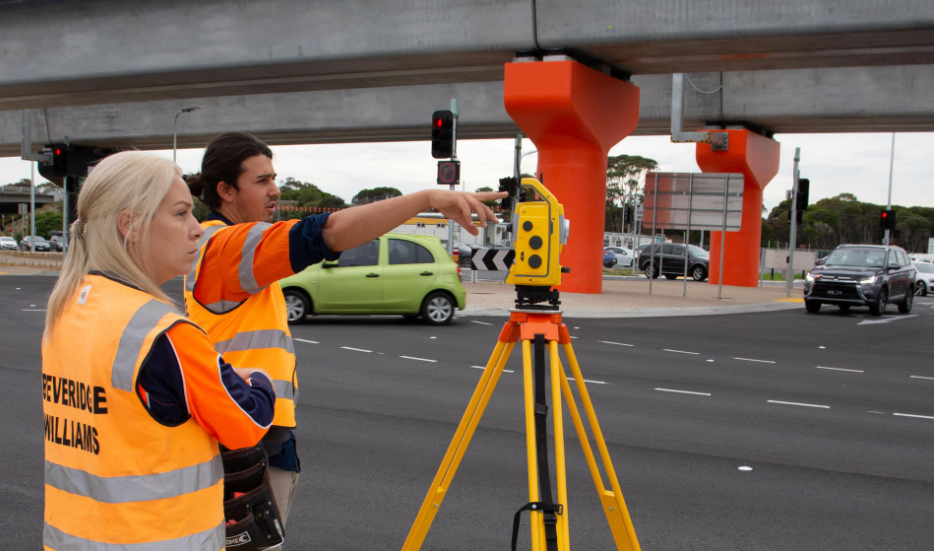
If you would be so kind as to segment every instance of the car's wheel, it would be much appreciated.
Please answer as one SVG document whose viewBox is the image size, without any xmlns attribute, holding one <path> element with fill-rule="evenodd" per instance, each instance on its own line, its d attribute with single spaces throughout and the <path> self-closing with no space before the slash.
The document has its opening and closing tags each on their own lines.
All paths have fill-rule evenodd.
<svg viewBox="0 0 934 551">
<path fill-rule="evenodd" d="M 888 296 L 887 289 L 882 288 L 879 293 L 877 301 L 869 305 L 871 315 L 876 316 L 882 316 L 885 312 L 887 304 Z"/>
<path fill-rule="evenodd" d="M 842 311 L 846 312 L 850 310 L 851 306 L 850 304 L 839 304 L 838 306 Z"/>
<path fill-rule="evenodd" d="M 665 277 L 670 280 L 678 279 L 676 278 L 679 277 L 675 274 L 665 274 Z"/>
<path fill-rule="evenodd" d="M 643 270 L 647 278 L 658 278 L 659 276 L 658 270 L 654 268 L 654 263 L 648 262 L 643 266 Z"/>
<path fill-rule="evenodd" d="M 429 294 L 423 302 L 421 310 L 421 316 L 426 323 L 432 325 L 440 325 L 447 324 L 453 318 L 455 309 L 455 304 L 452 298 L 447 293 L 436 291 Z"/>
<path fill-rule="evenodd" d="M 806 309 L 808 313 L 818 313 L 821 308 L 821 302 L 814 300 L 806 300 L 805 303 Z"/>
<path fill-rule="evenodd" d="M 913 303 L 913 293 L 906 293 L 906 297 L 902 302 L 898 304 L 898 309 L 900 313 L 905 314 L 909 313 L 911 311 Z"/>
<path fill-rule="evenodd" d="M 915 289 L 915 296 L 927 296 L 928 292 L 927 288 L 924 281 L 917 281 Z"/>
<path fill-rule="evenodd" d="M 694 267 L 691 274 L 693 279 L 696 281 L 704 281 L 707 277 L 707 270 L 703 266 L 699 265 Z"/>
<path fill-rule="evenodd" d="M 282 291 L 285 299 L 287 314 L 287 319 L 289 324 L 301 323 L 311 312 L 311 300 L 304 292 L 296 288 L 287 288 Z"/>
</svg>

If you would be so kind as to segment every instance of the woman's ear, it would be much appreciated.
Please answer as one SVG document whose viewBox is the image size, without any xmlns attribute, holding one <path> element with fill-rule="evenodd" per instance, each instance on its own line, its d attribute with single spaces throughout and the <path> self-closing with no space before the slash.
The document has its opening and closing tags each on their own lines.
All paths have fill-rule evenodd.
<svg viewBox="0 0 934 551">
<path fill-rule="evenodd" d="M 136 234 L 131 228 L 133 217 L 132 213 L 128 210 L 122 210 L 118 215 L 117 223 L 118 225 L 118 229 L 125 241 L 134 242 L 137 240 Z"/>
<path fill-rule="evenodd" d="M 233 202 L 235 199 L 236 188 L 227 183 L 223 181 L 219 181 L 217 187 L 217 193 L 221 200 L 228 203 Z"/>
</svg>

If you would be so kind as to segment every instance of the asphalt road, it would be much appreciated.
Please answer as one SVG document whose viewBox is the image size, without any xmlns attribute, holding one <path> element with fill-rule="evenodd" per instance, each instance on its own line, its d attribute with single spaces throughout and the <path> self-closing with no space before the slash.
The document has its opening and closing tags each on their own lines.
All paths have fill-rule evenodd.
<svg viewBox="0 0 934 551">
<path fill-rule="evenodd" d="M 869 317 L 866 308 L 843 313 L 831 307 L 814 316 L 799 310 L 760 314 L 644 319 L 567 319 L 573 342 L 643 550 L 928 550 L 934 548 L 934 469 L 934 300 L 918 298 L 910 316 Z M 289 549 L 354 550 L 400 549 L 470 397 L 493 348 L 505 318 L 459 318 L 447 327 L 433 328 L 391 317 L 319 318 L 293 328 L 301 387 L 298 438 L 303 474 L 289 525 Z M 42 439 L 39 348 L 45 299 L 53 278 L 0 276 L 0 419 L 0 465 L 0 528 L 6 549 L 34 549 L 40 546 L 42 507 Z M 492 399 L 422 549 L 468 550 L 508 548 L 513 513 L 528 501 L 520 353 L 515 351 Z M 615 549 L 571 423 L 566 423 L 571 547 L 592 550 Z M 520 547 L 528 548 L 527 516 L 520 534 Z"/>
</svg>

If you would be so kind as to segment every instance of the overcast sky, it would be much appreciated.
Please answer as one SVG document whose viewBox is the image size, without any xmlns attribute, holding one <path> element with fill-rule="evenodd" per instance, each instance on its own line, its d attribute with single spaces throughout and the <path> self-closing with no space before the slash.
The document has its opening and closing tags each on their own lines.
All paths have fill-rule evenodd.
<svg viewBox="0 0 934 551">
<path fill-rule="evenodd" d="M 387 143 L 281 146 L 274 147 L 274 165 L 281 181 L 290 176 L 299 180 L 313 183 L 325 191 L 340 196 L 347 202 L 361 189 L 383 186 L 395 187 L 406 193 L 434 187 L 436 161 L 430 157 L 430 144 L 426 142 L 391 142 Z M 775 136 L 781 144 L 781 165 L 778 173 L 765 189 L 764 201 L 769 211 L 785 198 L 785 190 L 791 187 L 794 149 L 801 147 L 800 173 L 811 180 L 810 203 L 845 192 L 853 193 L 861 201 L 885 204 L 887 199 L 891 134 L 787 134 Z M 904 206 L 934 206 L 934 133 L 901 133 L 896 136 L 894 179 L 892 203 Z M 469 191 L 484 186 L 497 187 L 499 178 L 512 174 L 513 140 L 460 140 L 458 144 L 458 155 L 462 162 L 462 179 Z M 688 144 L 671 144 L 667 136 L 627 138 L 611 150 L 610 155 L 627 154 L 654 158 L 662 171 L 699 172 L 694 157 L 695 146 Z M 30 177 L 30 163 L 14 158 L 0 158 L 0 185 Z M 186 172 L 199 170 L 203 149 L 178 151 L 178 161 Z M 524 158 L 523 170 L 530 173 L 535 169 L 536 155 Z M 523 151 L 531 151 L 535 146 L 526 139 Z M 171 157 L 171 150 L 157 152 Z"/>
</svg>

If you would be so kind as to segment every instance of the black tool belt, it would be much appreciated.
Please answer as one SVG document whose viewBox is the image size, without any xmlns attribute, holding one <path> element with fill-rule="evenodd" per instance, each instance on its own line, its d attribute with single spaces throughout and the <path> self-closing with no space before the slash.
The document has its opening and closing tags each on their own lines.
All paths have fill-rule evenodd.
<svg viewBox="0 0 934 551">
<path fill-rule="evenodd" d="M 284 530 L 268 479 L 268 458 L 264 446 L 260 444 L 252 448 L 224 451 L 222 457 L 225 472 L 224 483 L 224 511 L 226 522 L 226 548 L 241 551 L 259 551 L 282 544 L 284 540 Z"/>
</svg>

